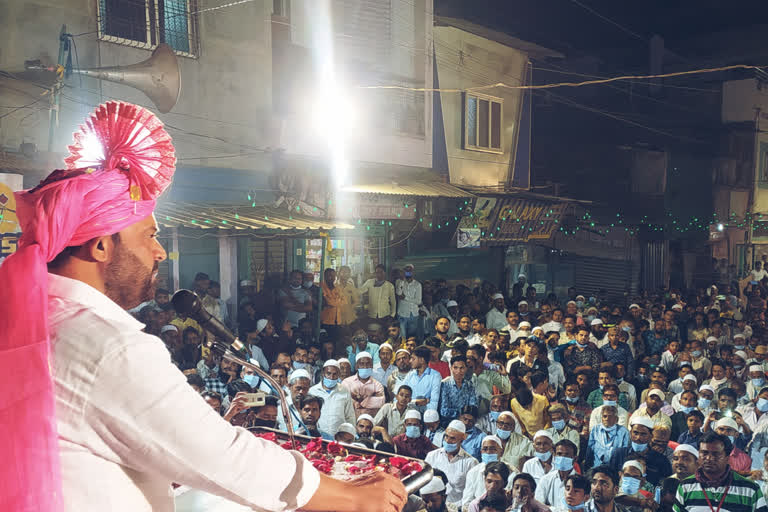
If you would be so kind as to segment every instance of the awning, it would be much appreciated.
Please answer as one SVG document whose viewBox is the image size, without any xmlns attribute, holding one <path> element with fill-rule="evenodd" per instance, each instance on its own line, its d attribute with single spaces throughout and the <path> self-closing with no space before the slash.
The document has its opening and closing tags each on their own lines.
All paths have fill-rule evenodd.
<svg viewBox="0 0 768 512">
<path fill-rule="evenodd" d="M 409 183 L 358 184 L 341 186 L 341 191 L 346 192 L 397 195 L 425 197 L 471 198 L 476 196 L 471 193 L 454 186 L 447 183 L 434 182 L 430 183 Z"/>
<path fill-rule="evenodd" d="M 184 203 L 173 203 L 165 202 L 158 205 L 155 212 L 158 223 L 165 227 L 180 227 L 206 229 L 235 230 L 305 231 L 339 229 L 355 229 L 353 225 L 340 221 L 289 214 L 286 210 L 264 206 L 219 206 Z"/>
<path fill-rule="evenodd" d="M 488 245 L 496 245 L 511 242 L 526 242 L 530 240 L 548 240 L 558 229 L 569 203 L 553 202 L 520 198 L 500 198 L 489 219 L 488 229 L 481 235 L 481 240 Z"/>
</svg>

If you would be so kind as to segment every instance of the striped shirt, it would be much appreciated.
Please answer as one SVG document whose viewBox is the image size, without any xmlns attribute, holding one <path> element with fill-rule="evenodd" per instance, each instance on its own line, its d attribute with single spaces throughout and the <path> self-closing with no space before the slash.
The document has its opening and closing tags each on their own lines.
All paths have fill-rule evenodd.
<svg viewBox="0 0 768 512">
<path fill-rule="evenodd" d="M 730 486 L 710 487 L 706 489 L 706 497 L 700 484 L 693 475 L 680 482 L 676 495 L 676 501 L 674 505 L 674 512 L 711 512 L 717 509 L 722 498 L 723 502 L 719 512 L 768 512 L 768 506 L 758 484 L 732 471 L 732 477 L 730 481 Z M 727 496 L 723 496 L 727 488 Z M 707 503 L 707 496 L 711 505 Z"/>
</svg>

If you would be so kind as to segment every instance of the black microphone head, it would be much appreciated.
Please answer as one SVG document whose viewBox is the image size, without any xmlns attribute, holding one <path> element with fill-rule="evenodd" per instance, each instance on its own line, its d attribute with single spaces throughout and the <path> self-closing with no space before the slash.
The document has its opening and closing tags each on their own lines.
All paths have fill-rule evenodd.
<svg viewBox="0 0 768 512">
<path fill-rule="evenodd" d="M 189 317 L 194 317 L 201 310 L 202 306 L 200 299 L 194 292 L 186 289 L 181 289 L 174 293 L 171 302 L 175 311 Z"/>
</svg>

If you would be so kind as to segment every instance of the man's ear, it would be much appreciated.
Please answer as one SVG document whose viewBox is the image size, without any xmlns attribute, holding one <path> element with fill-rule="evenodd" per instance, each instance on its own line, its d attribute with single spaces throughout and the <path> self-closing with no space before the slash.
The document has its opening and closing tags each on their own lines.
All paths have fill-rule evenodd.
<svg viewBox="0 0 768 512">
<path fill-rule="evenodd" d="M 85 253 L 83 256 L 87 257 L 89 260 L 98 263 L 107 263 L 113 259 L 115 250 L 115 243 L 111 235 L 106 235 L 108 236 L 97 237 L 90 240 L 85 244 Z"/>
</svg>

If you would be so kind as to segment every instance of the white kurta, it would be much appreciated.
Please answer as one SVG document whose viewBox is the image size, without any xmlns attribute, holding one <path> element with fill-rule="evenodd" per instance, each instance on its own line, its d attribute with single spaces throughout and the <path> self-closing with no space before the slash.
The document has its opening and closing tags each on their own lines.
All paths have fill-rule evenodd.
<svg viewBox="0 0 768 512">
<path fill-rule="evenodd" d="M 444 448 L 439 448 L 428 453 L 425 458 L 425 462 L 445 473 L 448 480 L 446 487 L 447 494 L 445 499 L 449 503 L 461 504 L 467 474 L 472 468 L 478 464 L 478 461 L 462 449 L 459 449 L 459 453 L 450 460 Z"/>
<path fill-rule="evenodd" d="M 302 455 L 281 449 L 274 443 L 258 439 L 246 430 L 226 423 L 187 383 L 185 377 L 171 362 L 169 353 L 160 338 L 141 332 L 143 325 L 100 292 L 80 281 L 49 274 L 49 304 L 52 347 L 52 373 L 54 381 L 64 499 L 67 511 L 103 510 L 113 512 L 162 512 L 175 510 L 171 482 L 188 485 L 253 508 L 276 510 L 293 509 L 305 505 L 319 486 L 319 474 Z"/>
</svg>

